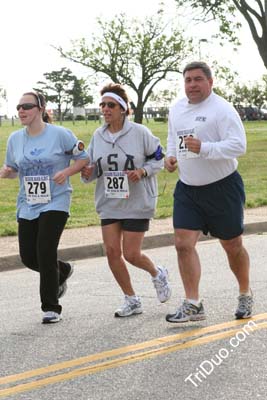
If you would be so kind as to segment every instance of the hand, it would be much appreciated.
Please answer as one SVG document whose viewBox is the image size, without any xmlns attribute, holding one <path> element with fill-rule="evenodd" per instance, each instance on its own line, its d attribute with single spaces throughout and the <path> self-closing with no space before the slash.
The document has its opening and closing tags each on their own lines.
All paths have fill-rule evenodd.
<svg viewBox="0 0 267 400">
<path fill-rule="evenodd" d="M 4 165 L 3 166 L 0 170 L 0 178 L 15 178 L 17 175 L 17 171 L 15 170 L 11 167 Z"/>
<path fill-rule="evenodd" d="M 132 170 L 128 170 L 126 171 L 129 181 L 133 182 L 137 182 L 141 180 L 144 174 L 144 172 L 142 168 L 137 168 L 139 169 Z"/>
<path fill-rule="evenodd" d="M 89 164 L 91 165 L 87 164 L 89 165 L 84 166 L 81 171 L 81 177 L 84 179 L 88 180 L 91 176 L 95 167 L 95 164 Z"/>
<path fill-rule="evenodd" d="M 176 170 L 177 166 L 177 161 L 176 157 L 172 156 L 165 158 L 164 163 L 165 168 L 170 172 L 174 172 Z"/>
<path fill-rule="evenodd" d="M 199 139 L 192 137 L 189 136 L 185 138 L 185 143 L 189 151 L 199 154 L 201 146 L 201 141 Z"/>
<path fill-rule="evenodd" d="M 64 184 L 67 178 L 67 175 L 63 172 L 65 171 L 58 171 L 54 176 L 53 178 L 52 178 L 54 182 L 60 185 Z"/>
</svg>

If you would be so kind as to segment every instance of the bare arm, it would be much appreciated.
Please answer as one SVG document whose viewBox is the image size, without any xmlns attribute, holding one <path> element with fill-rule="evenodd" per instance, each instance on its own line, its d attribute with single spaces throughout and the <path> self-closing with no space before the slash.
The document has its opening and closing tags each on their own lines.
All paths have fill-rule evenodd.
<svg viewBox="0 0 267 400">
<path fill-rule="evenodd" d="M 59 171 L 54 175 L 53 180 L 58 184 L 64 184 L 67 178 L 81 171 L 83 167 L 87 164 L 88 164 L 88 159 L 77 159 L 79 160 L 75 160 L 73 164 L 61 171 Z"/>
<path fill-rule="evenodd" d="M 16 170 L 11 167 L 4 165 L 3 166 L 0 170 L 0 178 L 7 178 L 12 179 L 16 178 L 18 174 Z"/>
</svg>

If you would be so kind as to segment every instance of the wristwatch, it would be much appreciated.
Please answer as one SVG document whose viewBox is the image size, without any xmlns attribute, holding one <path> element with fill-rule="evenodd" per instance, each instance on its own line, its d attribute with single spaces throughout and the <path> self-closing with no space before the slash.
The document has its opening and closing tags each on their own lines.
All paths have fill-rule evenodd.
<svg viewBox="0 0 267 400">
<path fill-rule="evenodd" d="M 145 168 L 141 168 L 143 172 L 143 177 L 147 177 L 147 172 Z"/>
</svg>

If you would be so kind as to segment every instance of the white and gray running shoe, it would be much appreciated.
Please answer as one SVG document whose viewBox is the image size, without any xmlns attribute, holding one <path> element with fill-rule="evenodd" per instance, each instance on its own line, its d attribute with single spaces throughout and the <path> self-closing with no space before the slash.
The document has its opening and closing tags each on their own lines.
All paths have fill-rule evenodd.
<svg viewBox="0 0 267 400">
<path fill-rule="evenodd" d="M 140 314 L 143 312 L 141 302 L 141 300 L 139 296 L 131 296 L 125 295 L 125 299 L 124 303 L 121 307 L 116 310 L 114 316 L 117 317 L 127 317 L 136 314 Z"/>
<path fill-rule="evenodd" d="M 252 314 L 252 309 L 254 301 L 253 300 L 253 296 L 251 292 L 251 295 L 248 295 L 242 294 L 239 296 L 238 297 L 238 306 L 236 310 L 235 315 L 236 319 L 243 319 L 250 318 Z"/>
<path fill-rule="evenodd" d="M 191 321 L 197 321 L 206 319 L 204 308 L 202 302 L 199 303 L 199 306 L 196 306 L 191 303 L 186 299 L 184 299 L 183 303 L 178 308 L 175 314 L 168 314 L 166 317 L 166 321 L 174 323 L 181 323 Z"/>
<path fill-rule="evenodd" d="M 48 312 L 44 312 L 42 320 L 43 325 L 44 324 L 55 323 L 59 322 L 62 318 L 61 315 L 53 311 L 46 311 Z"/>
<path fill-rule="evenodd" d="M 67 281 L 72 275 L 74 271 L 74 265 L 72 263 L 68 263 L 70 266 L 70 270 L 68 275 L 65 281 L 60 285 L 59 284 L 58 297 L 59 298 L 63 297 L 66 293 L 67 289 Z"/>
<path fill-rule="evenodd" d="M 156 278 L 152 278 L 152 281 L 156 290 L 158 299 L 161 303 L 163 303 L 169 300 L 171 296 L 171 289 L 168 280 L 168 272 L 167 268 L 160 266 L 157 267 L 159 273 L 157 277 Z"/>
</svg>

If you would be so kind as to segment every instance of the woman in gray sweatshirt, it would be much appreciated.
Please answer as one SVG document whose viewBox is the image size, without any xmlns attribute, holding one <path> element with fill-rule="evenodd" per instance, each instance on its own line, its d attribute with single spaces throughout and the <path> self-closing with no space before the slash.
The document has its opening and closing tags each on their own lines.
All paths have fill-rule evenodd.
<svg viewBox="0 0 267 400">
<path fill-rule="evenodd" d="M 156 266 L 150 258 L 142 252 L 141 248 L 145 233 L 149 228 L 149 220 L 154 216 L 157 198 L 157 180 L 156 175 L 163 167 L 163 154 L 159 139 L 152 134 L 149 129 L 142 125 L 129 121 L 127 117 L 129 115 L 128 98 L 124 88 L 119 84 L 110 83 L 101 90 L 102 99 L 100 105 L 105 122 L 106 123 L 95 131 L 88 148 L 90 164 L 82 169 L 82 178 L 85 183 L 96 179 L 95 200 L 96 210 L 101 220 L 102 235 L 110 268 L 125 297 L 123 305 L 115 311 L 115 317 L 124 317 L 142 313 L 142 306 L 140 297 L 135 294 L 126 264 L 126 261 L 150 273 L 159 301 L 164 303 L 171 297 L 171 291 L 168 281 L 168 272 L 166 268 L 161 266 Z"/>
</svg>

